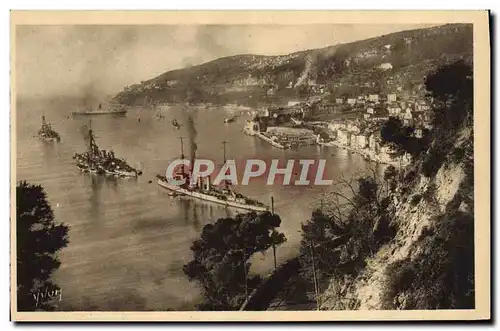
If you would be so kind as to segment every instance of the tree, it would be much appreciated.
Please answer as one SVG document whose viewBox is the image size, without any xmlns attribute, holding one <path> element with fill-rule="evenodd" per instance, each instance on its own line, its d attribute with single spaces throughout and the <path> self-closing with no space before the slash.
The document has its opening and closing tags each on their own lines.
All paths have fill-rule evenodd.
<svg viewBox="0 0 500 331">
<path fill-rule="evenodd" d="M 427 76 L 425 82 L 429 97 L 433 97 L 433 125 L 432 136 L 433 140 L 422 162 L 422 171 L 425 176 L 429 177 L 436 173 L 446 158 L 446 151 L 450 150 L 457 134 L 463 125 L 473 129 L 473 82 L 472 67 L 461 60 L 448 65 L 440 67 L 434 72 Z"/>
<path fill-rule="evenodd" d="M 399 153 L 408 153 L 415 157 L 424 151 L 428 146 L 430 142 L 427 135 L 422 138 L 416 138 L 414 135 L 415 128 L 411 126 L 403 126 L 403 125 L 400 119 L 391 116 L 381 129 L 381 137 L 383 142 L 392 144 L 397 149 Z"/>
<path fill-rule="evenodd" d="M 313 212 L 311 218 L 307 223 L 302 225 L 302 238 L 299 257 L 301 266 L 301 274 L 309 283 L 319 287 L 320 292 L 330 281 L 332 277 L 354 275 L 359 268 L 363 267 L 365 259 L 373 253 L 393 236 L 394 232 L 389 223 L 387 190 L 377 180 L 375 175 L 348 180 L 341 179 L 338 185 L 338 191 L 327 194 L 321 208 Z"/>
<path fill-rule="evenodd" d="M 199 239 L 194 241 L 191 247 L 193 254 L 193 260 L 184 266 L 183 270 L 190 280 L 198 282 L 202 290 L 203 302 L 197 307 L 201 310 L 234 310 L 239 308 L 249 293 L 259 285 L 261 278 L 257 276 L 249 277 L 249 270 L 251 265 L 248 261 L 255 252 L 264 252 L 273 245 L 279 245 L 286 240 L 284 235 L 274 230 L 281 222 L 279 216 L 268 212 L 260 214 L 252 212 L 245 214 L 239 214 L 234 218 L 223 218 L 218 220 L 213 224 L 209 224 L 204 227 Z"/>
<path fill-rule="evenodd" d="M 60 262 L 56 256 L 57 252 L 68 244 L 68 227 L 63 224 L 56 224 L 52 210 L 47 200 L 46 194 L 40 185 L 35 185 L 22 181 L 17 185 L 16 192 L 17 203 L 16 208 L 17 213 L 16 222 L 17 257 L 17 283 L 18 311 L 33 311 L 37 309 L 49 310 L 53 309 L 48 302 L 36 301 L 34 294 L 40 291 L 51 290 L 56 290 L 60 288 L 50 280 L 51 274 L 60 266 Z"/>
<path fill-rule="evenodd" d="M 464 119 L 468 119 L 471 124 L 472 122 L 473 92 L 473 75 L 471 66 L 467 64 L 461 59 L 449 65 L 439 67 L 436 71 L 426 77 L 425 84 L 429 96 L 434 98 L 434 127 L 441 128 L 439 127 L 454 128 L 461 124 Z"/>
</svg>

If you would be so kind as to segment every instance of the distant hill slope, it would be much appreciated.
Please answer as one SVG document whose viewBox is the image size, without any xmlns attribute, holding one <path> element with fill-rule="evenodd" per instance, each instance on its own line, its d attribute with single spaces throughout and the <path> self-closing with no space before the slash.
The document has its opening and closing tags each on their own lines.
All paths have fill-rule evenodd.
<svg viewBox="0 0 500 331">
<path fill-rule="evenodd" d="M 303 99 L 312 95 L 327 95 L 331 98 L 342 96 L 355 96 L 361 93 L 389 93 L 398 90 L 414 90 L 418 88 L 427 72 L 442 64 L 461 58 L 471 63 L 473 51 L 472 44 L 473 36 L 471 24 L 451 24 L 432 28 L 404 31 L 360 41 L 294 53 L 282 56 L 240 55 L 221 58 L 203 64 L 182 69 L 169 71 L 155 78 L 127 87 L 115 97 L 116 101 L 126 104 L 135 104 L 169 102 L 211 102 L 217 104 L 236 103 L 254 106 L 273 103 L 282 103 L 292 99 Z"/>
</svg>

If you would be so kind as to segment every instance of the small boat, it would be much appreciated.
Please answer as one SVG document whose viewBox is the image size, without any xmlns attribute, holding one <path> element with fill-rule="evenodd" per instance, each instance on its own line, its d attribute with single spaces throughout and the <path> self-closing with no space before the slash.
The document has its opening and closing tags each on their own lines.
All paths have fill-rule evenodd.
<svg viewBox="0 0 500 331">
<path fill-rule="evenodd" d="M 181 126 L 177 121 L 175 118 L 174 120 L 171 121 L 173 122 L 171 122 L 175 129 L 179 130 Z"/>
<path fill-rule="evenodd" d="M 231 123 L 236 121 L 236 117 L 234 115 L 233 117 L 227 118 L 225 118 L 224 123 Z"/>
</svg>

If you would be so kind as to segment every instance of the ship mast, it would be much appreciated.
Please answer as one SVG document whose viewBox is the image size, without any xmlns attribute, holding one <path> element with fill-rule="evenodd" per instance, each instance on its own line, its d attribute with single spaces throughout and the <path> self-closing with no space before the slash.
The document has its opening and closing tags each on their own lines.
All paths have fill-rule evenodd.
<svg viewBox="0 0 500 331">
<path fill-rule="evenodd" d="M 93 132 L 91 125 L 92 123 L 91 118 L 89 121 L 89 132 L 88 130 L 89 138 L 89 156 L 95 157 L 97 146 L 94 139 Z"/>
<path fill-rule="evenodd" d="M 184 155 L 183 144 L 183 137 L 179 137 L 180 141 L 181 157 L 182 161 L 185 157 Z M 182 172 L 184 175 L 184 164 L 181 165 Z"/>
<path fill-rule="evenodd" d="M 226 162 L 226 146 L 227 142 L 225 141 L 222 142 L 223 146 L 223 164 L 227 163 Z"/>
<path fill-rule="evenodd" d="M 224 141 L 222 142 L 223 146 L 223 167 L 226 162 L 226 147 L 227 141 Z M 224 180 L 225 188 L 228 189 L 228 185 L 227 180 Z"/>
</svg>

